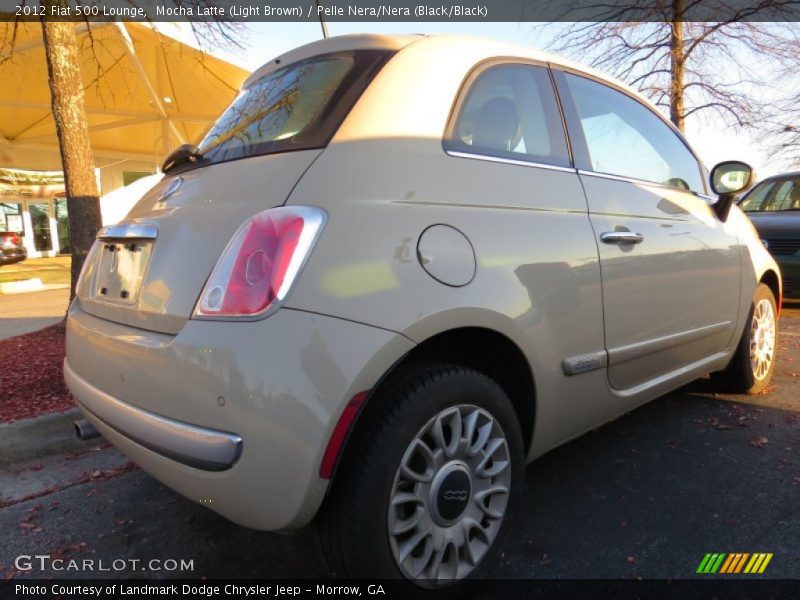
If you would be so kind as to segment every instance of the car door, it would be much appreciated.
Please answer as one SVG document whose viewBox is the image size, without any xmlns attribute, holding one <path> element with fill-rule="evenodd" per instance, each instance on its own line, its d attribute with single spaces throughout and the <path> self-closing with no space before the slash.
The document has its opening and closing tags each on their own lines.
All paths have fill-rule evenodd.
<svg viewBox="0 0 800 600">
<path fill-rule="evenodd" d="M 634 395 L 668 379 L 686 377 L 687 371 L 696 372 L 706 362 L 714 359 L 731 341 L 739 301 L 740 257 L 737 239 L 715 215 L 706 192 L 704 170 L 684 141 L 660 116 L 629 93 L 575 72 L 554 72 L 569 128 L 576 164 L 585 191 L 600 258 L 606 350 L 608 357 L 608 377 L 611 387 Z"/>
</svg>

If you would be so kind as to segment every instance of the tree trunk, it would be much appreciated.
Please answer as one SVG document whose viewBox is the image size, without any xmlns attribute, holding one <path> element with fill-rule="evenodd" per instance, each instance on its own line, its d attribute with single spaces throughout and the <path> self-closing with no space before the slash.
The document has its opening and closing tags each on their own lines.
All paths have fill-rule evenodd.
<svg viewBox="0 0 800 600">
<path fill-rule="evenodd" d="M 680 19 L 684 9 L 683 0 L 673 0 L 673 13 L 676 19 L 670 23 L 671 28 L 670 43 L 670 118 L 672 122 L 680 131 L 684 133 L 685 118 L 684 95 L 685 63 L 685 51 L 684 24 Z"/>
<path fill-rule="evenodd" d="M 93 154 L 90 142 L 88 126 L 84 103 L 84 91 L 79 62 L 79 52 L 73 23 L 42 21 L 44 47 L 47 60 L 52 107 L 60 149 L 66 189 L 72 259 L 70 299 L 74 298 L 77 280 L 89 250 L 101 225 L 101 217 Z M 58 4 L 58 0 L 48 0 L 44 3 L 48 8 L 52 4 Z"/>
</svg>

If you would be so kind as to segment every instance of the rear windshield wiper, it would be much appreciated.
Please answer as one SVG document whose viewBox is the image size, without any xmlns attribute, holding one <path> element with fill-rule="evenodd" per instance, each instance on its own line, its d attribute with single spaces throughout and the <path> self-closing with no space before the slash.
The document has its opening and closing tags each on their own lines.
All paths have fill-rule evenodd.
<svg viewBox="0 0 800 600">
<path fill-rule="evenodd" d="M 194 163 L 202 159 L 203 155 L 199 151 L 197 147 L 191 144 L 183 144 L 177 148 L 167 157 L 162 166 L 162 172 L 166 174 L 171 170 L 187 162 Z"/>
</svg>

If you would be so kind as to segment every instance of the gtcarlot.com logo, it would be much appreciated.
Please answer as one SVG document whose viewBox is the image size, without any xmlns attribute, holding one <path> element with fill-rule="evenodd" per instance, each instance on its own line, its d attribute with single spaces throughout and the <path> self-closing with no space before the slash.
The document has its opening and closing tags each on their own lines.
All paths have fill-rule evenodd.
<svg viewBox="0 0 800 600">
<path fill-rule="evenodd" d="M 761 574 L 765 571 L 773 556 L 773 553 L 706 553 L 696 571 L 699 574 Z"/>
<path fill-rule="evenodd" d="M 19 571 L 31 571 L 35 570 L 44 571 L 99 572 L 142 571 L 194 571 L 194 559 L 162 559 L 118 558 L 110 560 L 96 559 L 71 559 L 56 557 L 48 555 L 20 555 L 15 558 L 14 566 Z"/>
</svg>

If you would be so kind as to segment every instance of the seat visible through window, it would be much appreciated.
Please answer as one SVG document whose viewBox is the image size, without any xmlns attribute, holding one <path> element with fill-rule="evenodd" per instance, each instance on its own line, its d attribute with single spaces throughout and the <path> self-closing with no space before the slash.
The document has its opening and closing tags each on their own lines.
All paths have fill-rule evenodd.
<svg viewBox="0 0 800 600">
<path fill-rule="evenodd" d="M 503 64 L 487 68 L 477 76 L 468 91 L 457 118 L 452 134 L 445 144 L 448 149 L 477 154 L 565 166 L 570 164 L 565 135 L 547 68 L 523 64 Z"/>
</svg>

